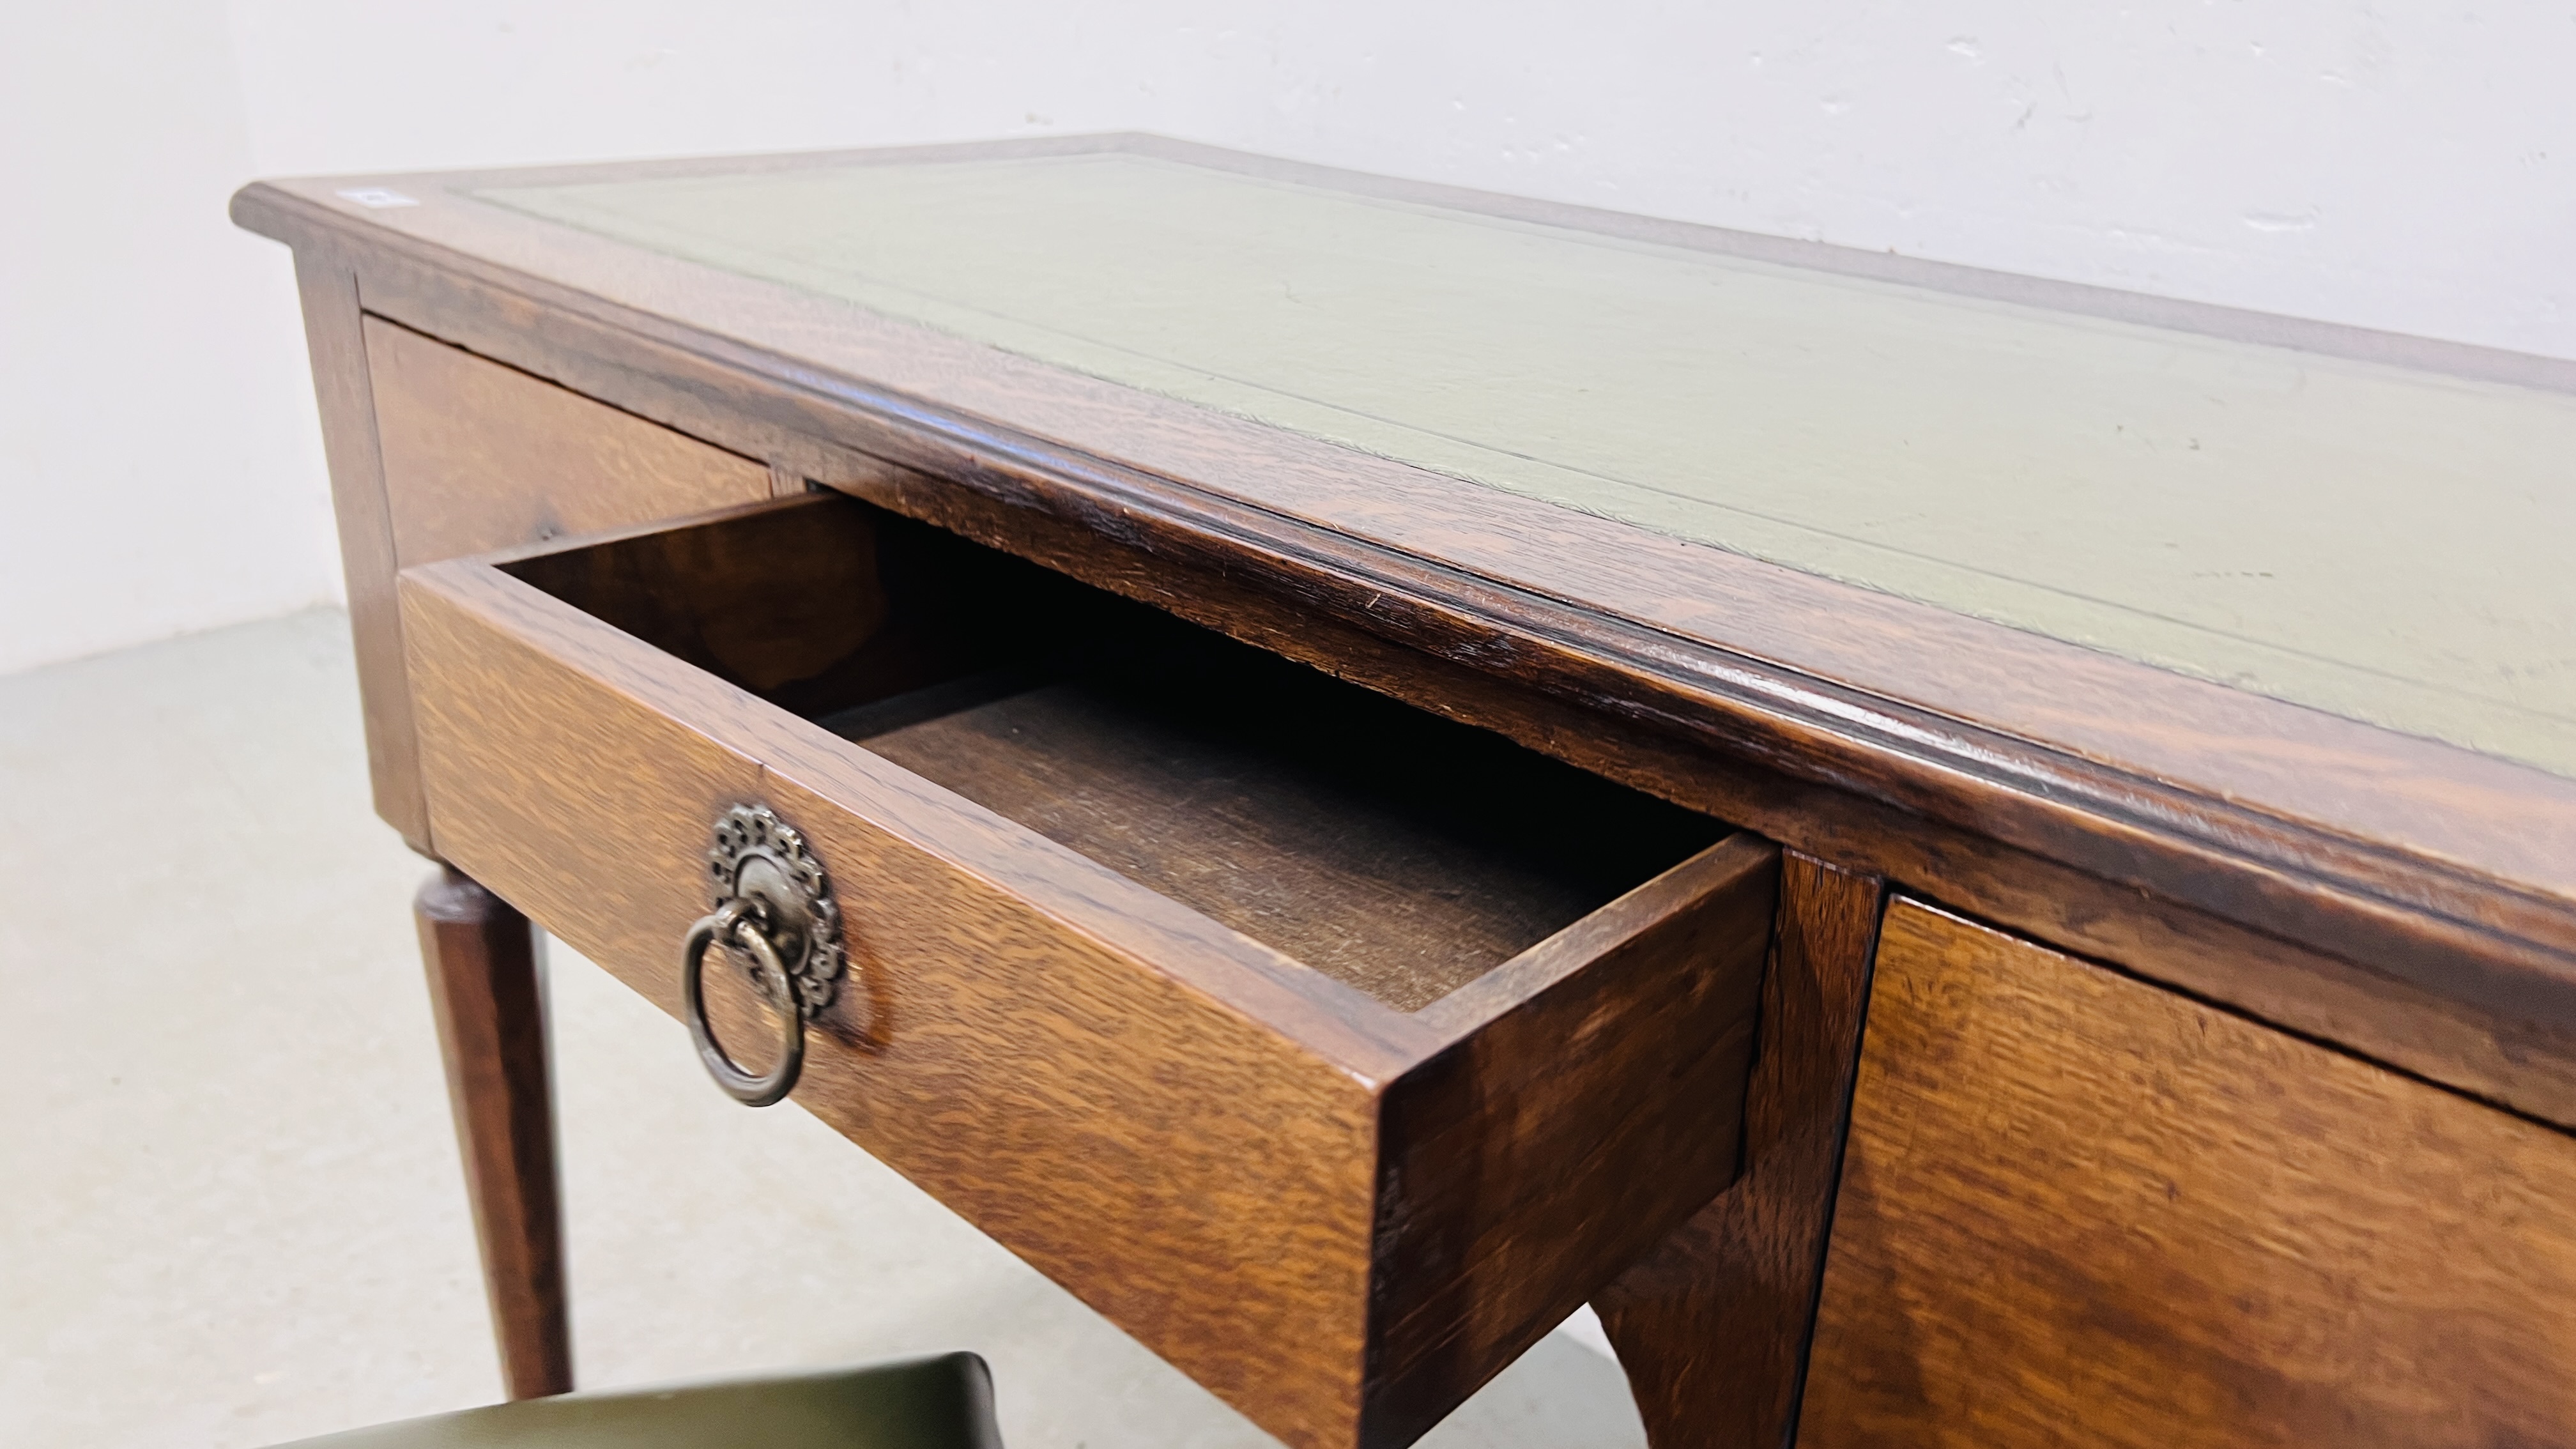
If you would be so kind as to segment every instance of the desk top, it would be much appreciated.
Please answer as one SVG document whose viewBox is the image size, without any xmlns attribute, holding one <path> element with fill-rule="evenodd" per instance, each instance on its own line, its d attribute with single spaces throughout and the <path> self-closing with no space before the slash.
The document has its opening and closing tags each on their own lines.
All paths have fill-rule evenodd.
<svg viewBox="0 0 2576 1449">
<path fill-rule="evenodd" d="M 1618 719 L 1688 738 L 1716 759 L 1980 838 L 2362 962 L 2437 995 L 2576 1024 L 2576 587 L 2559 561 L 2576 509 L 2576 364 L 1286 163 L 1146 137 L 1088 137 L 872 152 L 256 183 L 234 202 L 242 223 L 350 271 L 362 306 L 751 455 L 831 483 L 829 457 L 892 457 L 951 487 L 1070 520 Z"/>
<path fill-rule="evenodd" d="M 1422 467 L 2320 709 L 2576 775 L 2576 574 L 2563 565 L 2576 525 L 2576 394 L 2438 374 L 1233 171 L 1150 155 L 1105 153 L 803 168 L 477 189 L 482 200 L 670 255 L 794 287 L 1054 365 Z"/>
</svg>

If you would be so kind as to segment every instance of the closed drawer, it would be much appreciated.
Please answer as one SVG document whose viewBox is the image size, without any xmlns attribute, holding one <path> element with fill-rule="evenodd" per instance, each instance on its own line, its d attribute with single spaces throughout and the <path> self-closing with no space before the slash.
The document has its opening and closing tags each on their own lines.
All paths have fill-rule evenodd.
<svg viewBox="0 0 2576 1449">
<path fill-rule="evenodd" d="M 733 805 L 765 803 L 808 838 L 839 894 L 854 975 L 815 1024 L 797 1099 L 1272 1431 L 1302 1446 L 1408 1443 L 1732 1179 L 1778 867 L 1768 843 L 963 540 L 844 499 L 815 496 L 540 554 L 429 565 L 402 576 L 405 630 L 436 849 L 668 1009 L 679 1006 L 679 942 L 703 911 L 710 825 Z M 717 1011 L 727 1041 L 757 1038 L 756 1006 Z"/>
<path fill-rule="evenodd" d="M 2576 1408 L 2576 1139 L 2105 969 L 1906 901 L 1886 914 L 1799 1435 L 1809 1449 L 1849 1446 L 2471 1446 L 2566 1443 Z"/>
<path fill-rule="evenodd" d="M 384 319 L 367 315 L 362 327 L 389 523 L 398 562 L 412 565 L 538 541 L 682 517 L 767 497 L 774 491 L 768 467 Z"/>
</svg>

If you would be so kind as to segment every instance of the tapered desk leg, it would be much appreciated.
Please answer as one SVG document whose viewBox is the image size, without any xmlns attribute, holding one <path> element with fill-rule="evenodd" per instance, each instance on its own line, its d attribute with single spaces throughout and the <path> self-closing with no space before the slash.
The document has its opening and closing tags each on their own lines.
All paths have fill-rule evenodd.
<svg viewBox="0 0 2576 1449">
<path fill-rule="evenodd" d="M 451 868 L 441 868 L 416 897 L 416 912 L 507 1392 L 512 1400 L 567 1392 L 572 1380 L 545 1023 L 534 932 L 526 918 L 479 884 Z"/>
<path fill-rule="evenodd" d="M 1787 851 L 1772 967 L 1765 982 L 1761 1040 L 1746 1099 L 1744 1177 L 1613 1284 L 1594 1304 L 1628 1374 L 1653 1449 L 1779 1449 L 1793 1434 L 1835 1186 L 1838 1179 L 1870 969 L 1884 893 L 1881 883 Z"/>
</svg>

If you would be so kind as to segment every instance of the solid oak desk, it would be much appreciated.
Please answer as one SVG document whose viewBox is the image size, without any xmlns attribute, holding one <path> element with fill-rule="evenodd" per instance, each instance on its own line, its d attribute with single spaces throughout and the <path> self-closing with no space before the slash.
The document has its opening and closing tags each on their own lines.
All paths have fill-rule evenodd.
<svg viewBox="0 0 2576 1449">
<path fill-rule="evenodd" d="M 250 186 L 235 217 L 294 246 L 338 506 L 379 812 L 449 871 L 423 895 L 423 927 L 511 1392 L 569 1382 L 541 1016 L 525 914 L 692 1022 L 729 1091 L 796 1098 L 1294 1444 L 1408 1443 L 1586 1297 L 1601 1308 L 1657 1445 L 2562 1442 L 2576 1396 L 2576 596 L 2563 561 L 2576 511 L 2576 365 L 1316 169 L 1137 137 Z"/>
</svg>

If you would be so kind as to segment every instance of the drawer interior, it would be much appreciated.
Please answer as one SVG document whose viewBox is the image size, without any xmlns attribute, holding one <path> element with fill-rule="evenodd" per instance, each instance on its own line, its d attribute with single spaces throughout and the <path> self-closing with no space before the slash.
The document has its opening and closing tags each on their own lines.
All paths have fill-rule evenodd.
<svg viewBox="0 0 2576 1449">
<path fill-rule="evenodd" d="M 854 500 L 820 498 L 668 531 L 628 536 L 505 564 L 521 580 L 1402 1011 L 1418 1011 L 1728 834 L 1723 824 L 1024 561 Z"/>
</svg>

